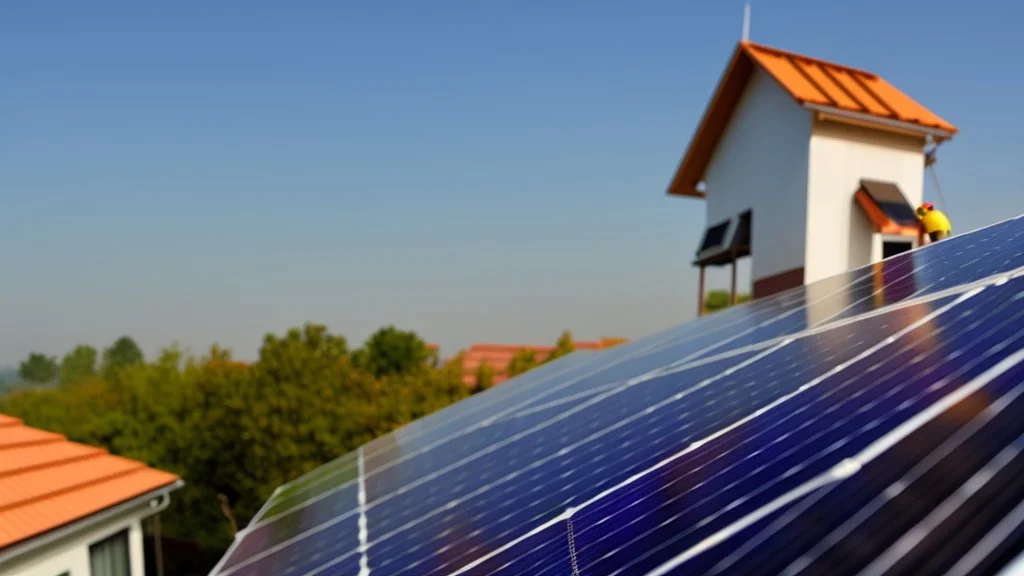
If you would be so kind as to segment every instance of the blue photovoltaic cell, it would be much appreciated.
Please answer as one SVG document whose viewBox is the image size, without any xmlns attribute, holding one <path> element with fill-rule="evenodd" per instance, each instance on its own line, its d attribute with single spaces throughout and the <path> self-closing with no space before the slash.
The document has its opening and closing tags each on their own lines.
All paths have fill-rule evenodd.
<svg viewBox="0 0 1024 576">
<path fill-rule="evenodd" d="M 568 541 L 567 524 L 557 523 L 523 540 L 476 566 L 469 574 L 476 575 L 510 576 L 514 575 L 549 576 L 572 576 L 573 572 L 571 557 L 568 553 Z"/>
<path fill-rule="evenodd" d="M 1019 324 L 1018 280 L 987 289 L 857 363 L 827 378 L 828 371 L 956 298 L 950 296 L 861 319 L 784 343 L 779 338 L 1024 267 L 1024 224 L 1016 219 L 732 309 L 606 351 L 570 355 L 436 413 L 362 447 L 371 574 L 445 574 L 485 556 L 469 574 L 573 574 L 567 524 L 560 521 L 523 540 L 515 540 L 558 517 L 568 506 L 587 504 L 572 515 L 574 558 L 582 574 L 644 573 L 864 447 L 959 384 L 1020 347 L 1008 318 Z M 359 566 L 358 454 L 354 452 L 283 486 L 228 553 L 220 574 L 357 574 Z M 788 535 L 793 543 L 776 561 L 803 553 L 816 543 L 777 526 L 784 518 L 814 514 L 816 493 L 764 516 L 726 541 L 685 562 L 679 573 L 697 573 L 766 555 Z M 952 551 L 977 546 L 987 524 L 964 517 L 960 524 L 974 529 L 942 541 Z M 921 553 L 896 566 L 949 568 L 947 556 Z M 844 549 L 836 546 L 816 560 L 825 574 L 840 561 Z M 988 499 L 969 508 L 994 522 L 996 496 L 980 491 Z M 833 520 L 836 524 L 850 515 L 837 503 Z M 952 373 L 956 381 L 935 389 L 927 388 Z M 746 422 L 740 421 L 776 401 L 780 404 Z M 807 390 L 798 389 L 815 378 L 826 378 Z M 680 456 L 680 451 L 699 439 L 702 443 Z M 879 491 L 861 490 L 861 501 Z M 1007 465 L 998 478 L 1017 468 Z"/>
<path fill-rule="evenodd" d="M 319 526 L 317 531 L 306 535 L 298 541 L 289 545 L 277 547 L 268 546 L 256 556 L 251 556 L 242 560 L 236 565 L 223 567 L 222 572 L 239 576 L 300 576 L 331 565 L 337 573 L 346 574 L 345 570 L 358 563 L 359 558 L 358 547 L 358 514 L 339 516 L 330 522 Z"/>
<path fill-rule="evenodd" d="M 368 512 L 371 540 L 388 533 L 386 540 L 374 542 L 371 566 L 377 574 L 442 573 L 446 566 L 424 561 L 424 551 L 444 548 L 459 539 L 459 532 L 481 530 L 489 542 L 500 542 L 560 513 L 567 505 L 577 504 L 697 440 L 750 413 L 871 347 L 874 343 L 950 300 L 922 304 L 869 318 L 795 341 L 752 365 L 676 399 L 672 396 L 736 363 L 738 359 L 727 360 L 660 377 L 637 386 L 619 399 L 613 396 L 564 420 L 560 426 L 505 446 L 453 472 L 372 505 Z M 479 475 L 488 475 L 485 490 L 448 509 L 449 499 L 474 491 Z M 576 444 L 596 430 L 602 430 L 614 424 L 623 424 L 582 444 Z M 654 398 L 642 399 L 645 389 L 656 391 L 655 396 L 672 400 L 658 407 Z M 526 453 L 539 462 L 526 461 L 529 474 L 522 473 L 523 461 L 515 456 Z M 437 530 L 450 530 L 446 541 L 434 540 Z M 493 480 L 520 474 L 496 486 Z M 409 563 L 418 562 L 415 571 L 405 571 Z M 632 420 L 622 422 L 625 414 L 632 415 Z M 560 453 L 566 446 L 574 446 L 569 452 Z M 412 520 L 420 523 L 402 527 Z"/>
<path fill-rule="evenodd" d="M 326 531 L 340 544 L 351 545 L 354 549 L 358 544 L 358 485 L 353 483 L 345 486 L 328 497 L 316 502 L 312 505 L 302 507 L 274 518 L 264 524 L 249 528 L 244 535 L 239 535 L 235 547 L 228 554 L 222 570 L 226 570 L 270 548 L 295 537 L 309 528 L 320 527 L 333 523 Z M 323 542 L 304 541 L 296 543 L 286 550 L 285 554 L 276 557 L 302 557 L 301 548 L 309 548 L 308 543 L 318 549 L 323 546 Z M 275 565 L 283 565 L 279 561 L 275 560 Z"/>
<path fill-rule="evenodd" d="M 614 383 L 680 359 L 689 351 L 695 351 L 737 331 L 741 331 L 777 315 L 780 305 L 760 302 L 748 307 L 730 309 L 654 336 L 588 355 L 581 360 L 562 367 L 556 365 L 573 358 L 574 354 L 551 365 L 540 367 L 490 390 L 485 394 L 477 395 L 428 417 L 429 423 L 420 426 L 410 425 L 408 433 L 399 432 L 374 441 L 366 449 L 366 469 L 370 473 L 389 465 L 394 461 L 462 431 L 489 418 L 505 413 L 511 407 L 542 404 Z M 694 339 L 700 339 L 700 344 L 693 344 Z M 800 305 L 795 301 L 790 307 Z"/>
<path fill-rule="evenodd" d="M 765 530 L 740 549 L 732 542 L 714 554 L 713 573 L 727 574 L 731 566 L 755 566 L 764 574 L 780 573 L 789 566 L 804 566 L 808 573 L 853 574 L 882 557 L 886 550 L 967 485 L 971 494 L 943 520 L 950 529 L 940 530 L 941 523 L 905 555 L 903 568 L 894 573 L 943 574 L 963 558 L 1024 496 L 1024 484 L 1018 481 L 1023 472 L 1024 398 L 1024 364 L 1019 364 L 908 437 L 890 452 L 884 453 L 855 476 L 816 496 L 813 508 L 805 508 Z M 1002 462 L 1002 468 L 990 468 L 1009 448 L 1011 457 Z"/>
<path fill-rule="evenodd" d="M 250 523 L 250 527 L 274 517 L 284 514 L 313 499 L 321 499 L 324 495 L 341 490 L 355 483 L 358 477 L 357 453 L 351 453 L 313 471 L 315 473 L 301 478 L 293 484 L 285 486 L 269 500 L 263 512 Z"/>
<path fill-rule="evenodd" d="M 360 563 L 361 557 L 357 554 L 352 554 L 338 558 L 334 564 L 325 566 L 317 570 L 314 576 L 358 576 L 360 573 Z"/>
<path fill-rule="evenodd" d="M 936 401 L 1024 346 L 1024 299 L 1015 298 L 1024 279 L 999 287 L 992 287 L 824 381 L 776 406 L 773 410 L 729 432 L 720 440 L 702 447 L 678 461 L 661 474 L 646 478 L 575 515 L 577 553 L 583 573 L 609 574 L 621 569 L 628 573 L 643 573 L 704 542 L 712 534 L 829 470 L 833 466 L 864 448 Z"/>
</svg>

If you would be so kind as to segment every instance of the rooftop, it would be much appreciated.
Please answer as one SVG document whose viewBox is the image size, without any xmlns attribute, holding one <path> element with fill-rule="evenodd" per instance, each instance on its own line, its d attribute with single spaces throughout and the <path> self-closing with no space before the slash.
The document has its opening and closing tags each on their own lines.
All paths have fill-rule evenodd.
<svg viewBox="0 0 1024 576">
<path fill-rule="evenodd" d="M 760 69 L 771 77 L 800 105 L 822 112 L 830 111 L 869 123 L 873 122 L 888 126 L 892 124 L 921 130 L 941 139 L 951 137 L 958 129 L 874 73 L 750 42 L 739 42 L 709 104 L 687 151 L 668 190 L 668 194 L 699 197 L 705 196 L 697 187 L 754 71 Z"/>
<path fill-rule="evenodd" d="M 69 441 L 62 435 L 25 426 L 20 419 L 0 413 L 0 549 L 13 545 L 121 503 L 179 482 L 177 475 L 151 468 L 140 462 L 109 454 L 106 450 Z"/>
</svg>

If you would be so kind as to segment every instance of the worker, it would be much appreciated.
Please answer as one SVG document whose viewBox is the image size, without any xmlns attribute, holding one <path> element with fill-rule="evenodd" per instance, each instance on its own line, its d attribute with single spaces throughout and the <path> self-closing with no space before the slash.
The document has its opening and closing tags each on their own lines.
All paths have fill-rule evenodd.
<svg viewBox="0 0 1024 576">
<path fill-rule="evenodd" d="M 923 234 L 927 234 L 933 243 L 946 238 L 951 234 L 951 224 L 947 217 L 940 211 L 935 209 L 933 204 L 929 202 L 925 202 L 915 210 Z"/>
</svg>

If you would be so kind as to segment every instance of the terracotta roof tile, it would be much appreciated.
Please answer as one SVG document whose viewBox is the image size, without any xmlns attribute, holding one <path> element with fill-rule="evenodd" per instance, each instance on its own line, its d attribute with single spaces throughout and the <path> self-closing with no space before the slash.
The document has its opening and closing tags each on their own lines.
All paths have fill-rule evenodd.
<svg viewBox="0 0 1024 576">
<path fill-rule="evenodd" d="M 24 426 L 18 419 L 0 413 L 0 549 L 77 520 L 117 504 L 173 484 L 179 480 L 176 475 L 147 467 L 144 463 L 108 454 L 105 450 L 68 441 L 61 435 Z"/>
<path fill-rule="evenodd" d="M 476 372 L 481 365 L 489 365 L 494 373 L 494 383 L 498 384 L 507 380 L 506 371 L 508 364 L 516 354 L 523 350 L 530 350 L 535 353 L 537 361 L 544 361 L 557 347 L 550 345 L 534 345 L 477 343 L 470 346 L 463 354 L 463 382 L 473 386 L 476 382 Z M 575 348 L 581 350 L 597 350 L 611 347 L 627 341 L 623 338 L 605 338 L 595 341 L 574 341 Z"/>
</svg>

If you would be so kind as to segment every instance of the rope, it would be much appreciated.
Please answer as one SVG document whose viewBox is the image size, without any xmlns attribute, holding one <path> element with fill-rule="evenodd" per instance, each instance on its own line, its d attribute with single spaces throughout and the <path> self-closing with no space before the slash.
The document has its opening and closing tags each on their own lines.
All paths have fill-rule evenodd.
<svg viewBox="0 0 1024 576">
<path fill-rule="evenodd" d="M 939 202 L 941 210 L 948 214 L 948 208 L 941 190 L 941 188 L 935 167 L 937 160 L 937 152 L 939 145 L 937 144 L 931 148 L 931 152 L 926 152 L 926 162 L 925 160 L 926 171 L 930 174 Z"/>
</svg>

